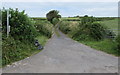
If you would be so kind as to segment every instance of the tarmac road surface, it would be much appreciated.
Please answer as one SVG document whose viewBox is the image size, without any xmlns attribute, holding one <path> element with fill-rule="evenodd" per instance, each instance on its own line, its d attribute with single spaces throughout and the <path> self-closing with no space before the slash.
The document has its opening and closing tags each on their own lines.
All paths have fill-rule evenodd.
<svg viewBox="0 0 120 75">
<path fill-rule="evenodd" d="M 60 36 L 53 35 L 53 36 L 47 43 L 44 49 L 39 53 L 35 55 L 29 57 L 23 60 L 19 61 L 7 66 L 2 69 L 3 73 L 114 73 L 118 72 L 118 57 L 113 56 L 97 50 L 95 50 L 87 46 L 77 42 L 69 38 L 65 35 L 63 33 L 59 32 Z"/>
</svg>

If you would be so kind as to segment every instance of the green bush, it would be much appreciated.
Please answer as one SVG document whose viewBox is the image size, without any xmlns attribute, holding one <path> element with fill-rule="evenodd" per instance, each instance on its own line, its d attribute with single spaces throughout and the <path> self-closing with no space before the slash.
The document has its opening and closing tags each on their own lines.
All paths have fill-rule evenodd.
<svg viewBox="0 0 120 75">
<path fill-rule="evenodd" d="M 34 26 L 34 22 L 27 16 L 28 15 L 23 12 L 25 11 L 19 12 L 18 9 L 14 10 L 13 9 L 9 9 L 9 14 L 10 12 L 11 16 L 9 20 L 10 20 L 10 27 L 11 25 L 9 37 L 6 37 L 6 33 L 7 29 L 6 30 L 7 22 L 7 11 L 4 7 L 2 10 L 2 29 L 3 27 L 2 31 L 3 29 L 2 34 L 2 65 L 4 66 L 8 64 L 12 64 L 11 63 L 22 59 L 29 56 L 35 52 L 36 51 L 36 47 L 35 47 L 33 42 L 34 42 L 35 37 L 37 36 L 37 32 Z"/>
<path fill-rule="evenodd" d="M 53 18 L 52 20 L 52 24 L 55 26 L 59 21 L 59 19 L 57 18 Z"/>
<path fill-rule="evenodd" d="M 106 28 L 106 27 L 102 26 L 100 23 L 94 22 L 93 23 L 87 23 L 83 25 L 81 24 L 79 25 L 80 27 L 79 27 L 79 30 L 73 35 L 74 38 L 80 38 L 83 37 L 83 36 L 80 36 L 80 35 L 83 35 L 84 34 L 84 38 L 91 38 L 91 40 L 96 40 L 98 41 L 104 39 L 104 38 L 114 38 L 115 35 L 114 33 Z M 84 40 L 84 39 L 81 39 L 81 40 Z M 88 39 L 89 41 L 90 39 Z M 79 36 L 79 37 L 78 36 Z"/>
<path fill-rule="evenodd" d="M 117 46 L 118 51 L 120 54 L 120 36 L 119 34 L 116 38 Z"/>
<path fill-rule="evenodd" d="M 25 42 L 27 43 L 23 42 L 19 41 L 20 40 L 15 40 L 13 37 L 9 36 L 8 38 L 4 38 L 2 42 L 2 65 L 4 66 L 8 64 L 11 64 L 13 62 L 18 61 L 25 58 L 26 57 L 30 56 L 32 54 L 36 51 L 36 47 L 31 43 Z"/>
<path fill-rule="evenodd" d="M 69 25 L 70 23 L 66 21 L 62 21 L 60 24 L 60 25 L 59 29 L 66 34 L 69 32 L 70 32 L 70 29 Z"/>
<path fill-rule="evenodd" d="M 39 21 L 39 20 L 35 22 L 35 26 L 38 32 L 50 38 L 52 35 L 52 30 L 53 26 L 50 22 L 46 20 L 44 21 Z"/>
<path fill-rule="evenodd" d="M 71 25 L 73 23 L 68 21 L 63 21 L 60 25 L 60 30 L 66 34 L 70 34 L 70 35 L 73 39 L 80 40 L 97 40 L 97 41 L 101 40 L 105 38 L 114 38 L 115 36 L 115 34 L 106 27 L 97 22 L 96 23 L 96 18 L 92 17 L 88 17 L 87 15 L 85 16 L 81 19 L 81 22 L 79 22 L 79 25 L 75 24 Z"/>
<path fill-rule="evenodd" d="M 9 13 L 11 14 L 10 20 L 10 24 L 11 28 L 9 29 L 11 29 L 10 34 L 14 39 L 18 39 L 22 41 L 23 40 L 27 40 L 31 42 L 33 42 L 35 37 L 36 37 L 36 32 L 37 34 L 35 27 L 34 28 L 34 23 L 32 21 L 27 15 L 26 13 L 25 15 L 25 11 L 19 12 L 18 9 L 14 10 L 13 9 L 9 9 Z M 6 29 L 7 21 L 6 17 L 7 19 L 7 11 L 8 10 L 4 9 L 2 11 L 2 21 L 3 29 L 3 33 L 6 34 Z"/>
<path fill-rule="evenodd" d="M 108 28 L 104 26 L 97 22 L 95 22 L 96 20 L 96 18 L 92 17 L 84 16 L 86 17 L 83 17 L 79 26 L 79 31 L 75 34 L 78 34 L 73 36 L 81 35 L 85 34 L 86 36 L 84 37 L 89 37 L 94 38 L 92 39 L 99 41 L 97 40 L 101 40 L 105 38 L 114 38 L 115 35 L 114 34 L 112 31 L 108 30 Z M 83 39 L 82 38 L 82 40 L 83 40 Z"/>
<path fill-rule="evenodd" d="M 87 27 L 90 29 L 90 36 L 95 39 L 98 40 L 104 39 L 104 37 L 106 34 L 105 30 L 107 29 L 100 24 L 98 23 L 93 23 L 89 26 L 91 27 Z"/>
<path fill-rule="evenodd" d="M 86 14 L 81 20 L 81 24 L 92 23 L 96 21 L 96 18 L 92 17 L 94 16 L 88 17 Z"/>
</svg>

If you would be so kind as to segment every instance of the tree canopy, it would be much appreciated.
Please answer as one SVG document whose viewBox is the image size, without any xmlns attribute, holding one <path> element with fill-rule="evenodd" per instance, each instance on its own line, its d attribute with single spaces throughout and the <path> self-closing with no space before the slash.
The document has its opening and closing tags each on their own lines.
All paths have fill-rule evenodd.
<svg viewBox="0 0 120 75">
<path fill-rule="evenodd" d="M 55 10 L 52 10 L 50 11 L 46 14 L 47 20 L 51 22 L 52 24 L 53 22 L 54 17 L 55 18 L 59 19 L 57 18 L 61 18 L 61 14 L 60 16 L 59 11 Z"/>
</svg>

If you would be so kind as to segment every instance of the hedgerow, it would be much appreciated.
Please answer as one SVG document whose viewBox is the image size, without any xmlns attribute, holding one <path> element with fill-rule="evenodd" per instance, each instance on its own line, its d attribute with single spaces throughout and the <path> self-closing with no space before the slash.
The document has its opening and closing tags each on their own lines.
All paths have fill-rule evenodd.
<svg viewBox="0 0 120 75">
<path fill-rule="evenodd" d="M 120 36 L 119 34 L 116 38 L 117 46 L 118 52 L 120 56 Z"/>
<path fill-rule="evenodd" d="M 60 24 L 60 28 L 59 29 L 65 33 L 67 34 L 68 33 L 72 33 L 71 36 L 73 39 L 80 40 L 94 40 L 98 41 L 106 38 L 114 38 L 115 36 L 115 34 L 106 27 L 97 22 L 96 23 L 96 18 L 94 17 L 88 17 L 87 15 L 83 17 L 79 23 L 79 25 L 77 25 L 77 28 L 74 28 L 74 25 L 72 29 L 70 29 L 69 25 L 70 27 L 70 22 L 64 21 Z"/>
<path fill-rule="evenodd" d="M 24 40 L 28 40 L 29 42 L 33 42 L 35 37 L 36 37 L 37 32 L 36 31 L 35 26 L 34 28 L 34 23 L 32 21 L 27 15 L 26 13 L 25 15 L 25 11 L 19 12 L 19 10 L 17 9 L 14 10 L 10 8 L 9 11 L 10 15 L 11 13 L 10 21 L 9 22 L 11 27 L 10 30 L 10 35 L 15 39 L 22 40 L 20 41 Z M 7 11 L 8 10 L 4 9 L 2 11 L 2 21 L 3 29 L 3 33 L 6 34 L 6 33 L 7 29 L 6 31 L 7 21 Z"/>
<path fill-rule="evenodd" d="M 62 21 L 60 24 L 60 25 L 59 29 L 66 34 L 69 32 L 70 32 L 70 26 L 69 28 L 70 23 L 66 21 Z"/>
<path fill-rule="evenodd" d="M 36 47 L 32 44 L 34 43 L 22 42 L 18 40 L 16 40 L 11 36 L 7 37 L 9 38 L 4 38 L 4 40 L 2 40 L 2 66 L 4 66 L 8 64 L 12 64 L 13 62 L 18 61 L 25 58 L 30 56 L 31 55 L 36 51 L 37 51 Z"/>
<path fill-rule="evenodd" d="M 40 33 L 48 37 L 49 39 L 51 37 L 53 33 L 52 30 L 53 26 L 49 21 L 45 20 L 46 21 L 35 20 L 35 27 L 39 33 Z"/>
<path fill-rule="evenodd" d="M 7 24 L 7 11 L 4 7 L 2 10 L 2 64 L 3 66 L 22 59 L 29 56 L 35 52 L 35 50 L 37 50 L 35 46 L 34 47 L 34 42 L 36 35 L 37 37 L 37 32 L 34 26 L 34 22 L 26 15 L 28 14 L 25 14 L 25 11 L 19 12 L 18 8 L 17 10 L 16 8 L 15 10 L 10 8 L 9 11 L 9 12 L 11 15 L 10 19 L 9 17 L 9 22 L 11 27 L 10 30 L 9 37 L 6 37 L 6 33 L 7 29 L 6 30 L 7 26 L 6 28 Z"/>
<path fill-rule="evenodd" d="M 75 32 L 77 33 L 73 35 L 73 38 L 77 37 L 76 38 L 78 39 L 79 37 L 81 41 L 82 40 L 83 40 L 87 38 L 89 39 L 92 38 L 94 40 L 98 40 L 96 41 L 101 40 L 105 38 L 114 38 L 115 34 L 106 27 L 95 21 L 97 20 L 93 17 L 89 17 L 85 16 L 86 17 L 83 17 L 80 24 L 79 23 L 79 28 L 78 32 Z M 83 35 L 81 36 L 79 35 Z M 83 36 L 84 35 L 84 38 Z M 82 39 L 81 38 L 82 37 Z"/>
</svg>

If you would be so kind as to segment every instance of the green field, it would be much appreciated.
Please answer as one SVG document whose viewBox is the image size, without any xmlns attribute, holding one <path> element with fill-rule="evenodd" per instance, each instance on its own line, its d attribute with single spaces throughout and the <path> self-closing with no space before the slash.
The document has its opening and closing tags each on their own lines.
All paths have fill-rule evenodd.
<svg viewBox="0 0 120 75">
<path fill-rule="evenodd" d="M 118 35 L 118 19 L 117 18 L 112 20 L 99 21 L 101 24 L 107 26 L 109 29 L 110 27 L 110 30 L 114 31 L 116 35 L 117 33 Z"/>
<path fill-rule="evenodd" d="M 80 18 L 78 17 L 68 17 L 70 18 L 66 17 L 62 17 L 64 18 L 61 18 L 61 20 L 66 21 L 80 21 Z"/>
<path fill-rule="evenodd" d="M 43 17 L 31 17 L 31 19 L 36 20 L 47 20 L 47 18 Z"/>
</svg>

